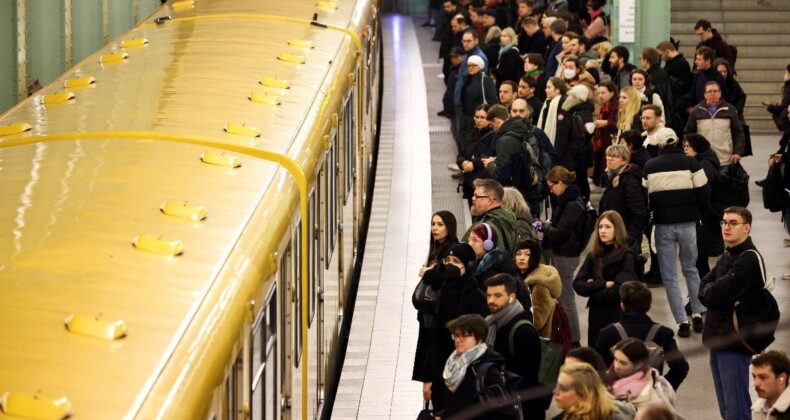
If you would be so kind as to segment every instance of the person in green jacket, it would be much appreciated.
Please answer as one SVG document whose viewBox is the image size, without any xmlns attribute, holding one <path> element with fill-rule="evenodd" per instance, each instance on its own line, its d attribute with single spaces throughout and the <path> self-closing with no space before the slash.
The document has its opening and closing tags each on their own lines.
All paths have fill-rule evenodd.
<svg viewBox="0 0 790 420">
<path fill-rule="evenodd" d="M 515 214 L 511 211 L 502 207 L 502 201 L 504 194 L 504 188 L 499 182 L 493 179 L 478 179 L 474 181 L 474 193 L 472 199 L 472 205 L 470 209 L 473 221 L 473 225 L 480 223 L 488 223 L 496 230 L 496 247 L 500 249 L 505 250 L 512 255 L 516 242 L 517 222 Z M 462 242 L 467 242 L 471 231 L 471 228 L 463 235 Z"/>
</svg>

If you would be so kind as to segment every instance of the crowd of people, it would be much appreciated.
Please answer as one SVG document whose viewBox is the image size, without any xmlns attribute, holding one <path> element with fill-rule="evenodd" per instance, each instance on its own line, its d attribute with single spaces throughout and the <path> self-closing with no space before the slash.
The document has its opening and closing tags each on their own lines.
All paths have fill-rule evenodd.
<svg viewBox="0 0 790 420">
<path fill-rule="evenodd" d="M 446 0 L 432 22 L 440 49 L 446 90 L 440 115 L 450 118 L 458 153 L 452 167 L 474 222 L 463 235 L 452 212 L 439 211 L 431 219 L 430 254 L 419 271 L 420 282 L 440 296 L 427 307 L 419 304 L 419 337 L 412 380 L 423 382 L 423 398 L 431 403 L 437 418 L 543 418 L 552 400 L 563 411 L 557 419 L 675 418 L 675 393 L 690 369 L 674 338 L 699 334 L 710 351 L 710 366 L 721 417 L 728 419 L 787 418 L 790 393 L 785 392 L 789 365 L 783 353 L 765 350 L 742 336 L 748 327 L 732 325 L 734 307 L 747 301 L 763 303 L 752 310 L 770 318 L 760 255 L 750 238 L 752 214 L 723 189 L 720 177 L 731 177 L 749 148 L 743 113 L 746 95 L 734 77 L 734 54 L 710 22 L 699 20 L 694 27 L 700 39 L 692 67 L 670 40 L 642 51 L 636 67 L 627 48 L 609 43 L 609 17 L 603 12 L 604 1 L 532 0 L 475 2 Z M 785 165 L 790 157 L 790 81 L 781 102 L 765 104 L 785 133 L 767 165 Z M 651 288 L 664 286 L 676 326 L 661 326 L 650 319 Z M 541 370 L 545 340 L 561 346 L 565 362 L 558 376 L 548 379 Z M 482 397 L 489 381 L 506 391 L 511 373 L 517 377 L 518 401 Z M 587 338 L 583 344 L 576 295 L 588 298 Z M 790 197 L 786 191 L 779 199 L 789 235 Z M 752 406 L 748 391 L 750 364 L 760 399 Z M 688 294 L 684 297 L 677 270 L 678 258 Z M 602 192 L 597 210 L 591 204 L 591 192 Z M 780 181 L 787 189 L 790 178 L 785 170 Z M 715 267 L 709 267 L 709 257 L 719 257 Z"/>
</svg>

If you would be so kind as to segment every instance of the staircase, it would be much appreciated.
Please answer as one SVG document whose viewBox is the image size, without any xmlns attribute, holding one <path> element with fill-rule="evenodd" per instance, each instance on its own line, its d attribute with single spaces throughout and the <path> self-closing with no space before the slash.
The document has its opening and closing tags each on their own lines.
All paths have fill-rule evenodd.
<svg viewBox="0 0 790 420">
<path fill-rule="evenodd" d="M 769 114 L 761 104 L 762 101 L 776 102 L 781 99 L 779 91 L 783 82 L 783 76 L 790 61 L 790 0 L 673 0 L 671 7 L 671 35 L 680 42 L 680 50 L 693 66 L 695 47 L 699 41 L 694 32 L 694 25 L 698 19 L 708 19 L 727 42 L 737 47 L 738 51 L 737 64 L 738 80 L 747 95 L 747 100 L 744 115 L 752 131 L 777 131 Z"/>
</svg>

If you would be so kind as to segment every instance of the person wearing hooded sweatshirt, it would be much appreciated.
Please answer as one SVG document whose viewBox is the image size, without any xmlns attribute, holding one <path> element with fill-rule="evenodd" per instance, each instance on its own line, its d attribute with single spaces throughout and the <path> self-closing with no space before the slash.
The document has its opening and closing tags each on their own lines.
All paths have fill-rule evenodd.
<svg viewBox="0 0 790 420">
<path fill-rule="evenodd" d="M 534 325 L 542 337 L 551 339 L 552 331 L 552 322 L 554 310 L 562 291 L 562 284 L 559 273 L 555 267 L 545 264 L 541 264 L 542 248 L 537 240 L 527 240 L 517 244 L 514 260 L 521 279 L 526 283 L 529 288 L 531 296 Z"/>
<path fill-rule="evenodd" d="M 449 248 L 446 258 L 431 271 L 436 271 L 435 275 L 425 279 L 431 286 L 440 290 L 441 296 L 436 312 L 436 326 L 442 326 L 464 314 L 477 314 L 483 316 L 488 315 L 488 310 L 485 297 L 479 288 L 472 274 L 476 259 L 474 250 L 468 244 L 458 243 Z M 430 383 L 430 396 L 434 410 L 439 411 L 444 407 L 445 385 L 442 374 L 445 362 L 452 353 L 454 348 L 454 344 L 451 334 L 442 328 L 437 328 L 436 333 L 431 338 L 428 350 L 431 382 Z"/>
<path fill-rule="evenodd" d="M 580 341 L 579 319 L 575 301 L 575 295 L 573 288 L 574 273 L 579 264 L 579 257 L 589 238 L 582 238 L 585 218 L 585 209 L 576 201 L 580 196 L 579 188 L 574 183 L 576 174 L 561 166 L 556 166 L 549 171 L 546 178 L 550 193 L 557 197 L 557 203 L 549 221 L 535 221 L 537 230 L 543 232 L 543 246 L 552 250 L 555 266 L 562 280 L 562 290 L 560 301 L 571 322 L 571 340 L 574 345 L 578 345 Z"/>
<path fill-rule="evenodd" d="M 716 192 L 714 190 L 718 176 L 719 168 L 718 158 L 714 151 L 710 148 L 710 144 L 704 136 L 697 134 L 686 135 L 683 149 L 685 154 L 696 159 L 700 164 L 707 178 L 709 186 L 712 192 L 712 198 L 708 207 L 701 215 L 701 223 L 697 224 L 697 240 L 698 256 L 696 265 L 701 279 L 710 271 L 708 258 L 721 255 L 724 250 L 724 244 L 721 236 L 719 222 L 722 216 L 724 207 L 715 203 Z"/>
</svg>

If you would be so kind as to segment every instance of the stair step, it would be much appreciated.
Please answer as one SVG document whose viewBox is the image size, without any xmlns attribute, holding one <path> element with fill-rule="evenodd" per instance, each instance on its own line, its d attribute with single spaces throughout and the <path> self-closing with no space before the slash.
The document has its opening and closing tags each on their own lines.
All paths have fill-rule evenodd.
<svg viewBox="0 0 790 420">
<path fill-rule="evenodd" d="M 790 16 L 790 11 L 764 10 L 736 11 L 722 11 L 717 9 L 715 10 L 695 11 L 691 13 L 684 11 L 671 14 L 671 23 L 687 23 L 689 28 L 693 31 L 693 27 L 697 20 L 701 19 L 705 19 L 711 22 L 713 27 L 719 27 L 722 22 L 743 22 L 766 23 L 770 22 L 775 23 L 787 23 Z"/>
<path fill-rule="evenodd" d="M 767 1 L 759 0 L 694 0 L 692 1 L 676 1 L 672 2 L 671 9 L 673 11 L 696 12 L 710 10 L 743 11 L 759 10 L 768 11 L 786 11 L 790 10 L 790 3 L 785 0 L 769 0 Z"/>
</svg>

